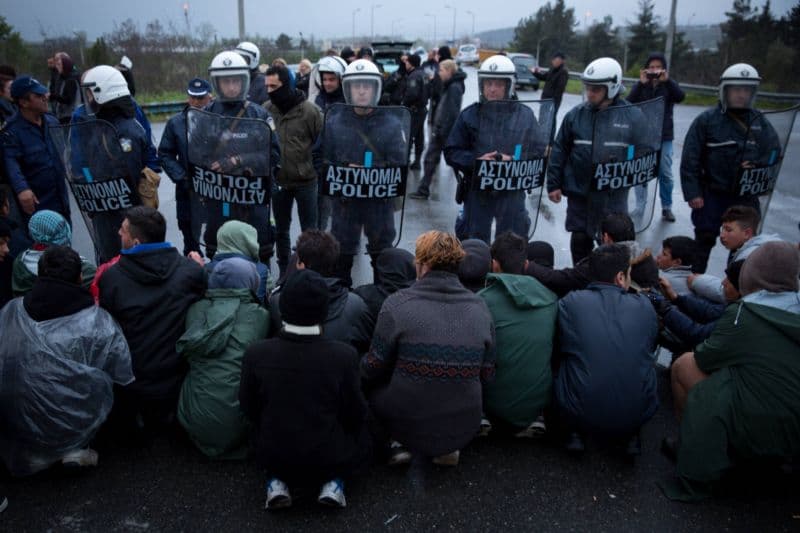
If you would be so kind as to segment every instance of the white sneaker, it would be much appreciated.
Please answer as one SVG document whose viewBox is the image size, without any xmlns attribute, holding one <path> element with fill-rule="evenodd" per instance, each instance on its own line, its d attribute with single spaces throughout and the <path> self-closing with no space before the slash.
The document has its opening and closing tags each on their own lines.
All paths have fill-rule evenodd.
<svg viewBox="0 0 800 533">
<path fill-rule="evenodd" d="M 322 488 L 317 499 L 319 503 L 328 506 L 342 508 L 346 507 L 346 501 L 343 486 L 343 482 L 337 478 L 326 483 Z"/>
<path fill-rule="evenodd" d="M 490 421 L 486 418 L 482 416 L 480 423 L 479 430 L 477 436 L 480 437 L 488 437 L 492 429 L 492 425 Z"/>
<path fill-rule="evenodd" d="M 456 450 L 451 453 L 432 458 L 432 463 L 440 466 L 457 466 L 459 461 L 460 454 L 460 450 Z"/>
<path fill-rule="evenodd" d="M 81 449 L 69 452 L 62 457 L 62 465 L 69 468 L 77 468 L 91 466 L 97 466 L 99 457 L 98 452 L 89 448 Z"/>
<path fill-rule="evenodd" d="M 544 417 L 540 414 L 535 421 L 531 423 L 528 427 L 522 430 L 515 434 L 515 437 L 522 438 L 539 438 L 545 435 L 546 431 L 546 425 Z"/>
<path fill-rule="evenodd" d="M 398 441 L 392 441 L 390 448 L 390 456 L 387 465 L 392 466 L 411 463 L 412 454 Z"/>
<path fill-rule="evenodd" d="M 265 509 L 274 510 L 284 508 L 291 506 L 292 501 L 288 486 L 282 481 L 276 478 L 271 478 L 267 484 L 267 498 L 265 506 Z"/>
</svg>

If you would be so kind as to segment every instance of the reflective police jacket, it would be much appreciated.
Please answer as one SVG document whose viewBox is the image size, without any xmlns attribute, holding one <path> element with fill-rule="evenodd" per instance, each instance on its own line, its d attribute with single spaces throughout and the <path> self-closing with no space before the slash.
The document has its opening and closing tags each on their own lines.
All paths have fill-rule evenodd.
<svg viewBox="0 0 800 533">
<path fill-rule="evenodd" d="M 780 144 L 776 131 L 761 113 L 751 110 L 740 112 L 727 111 L 723 113 L 721 104 L 698 115 L 692 123 L 685 137 L 680 169 L 682 190 L 686 202 L 703 195 L 704 190 L 709 189 L 716 192 L 733 193 L 742 161 L 748 161 L 758 165 L 766 165 L 775 151 L 780 155 Z"/>
</svg>

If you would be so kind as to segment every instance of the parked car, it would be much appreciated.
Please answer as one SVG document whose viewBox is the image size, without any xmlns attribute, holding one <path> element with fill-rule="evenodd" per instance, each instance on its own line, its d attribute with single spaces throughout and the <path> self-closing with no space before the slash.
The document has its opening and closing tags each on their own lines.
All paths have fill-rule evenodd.
<svg viewBox="0 0 800 533">
<path fill-rule="evenodd" d="M 507 55 L 512 61 L 516 67 L 517 81 L 517 88 L 521 89 L 528 88 L 534 91 L 539 90 L 539 80 L 533 74 L 531 69 L 537 68 L 537 61 L 533 55 L 525 53 L 508 53 Z"/>
<path fill-rule="evenodd" d="M 458 65 L 465 64 L 471 64 L 478 63 L 479 59 L 478 48 L 473 44 L 464 44 L 459 47 L 455 60 Z"/>
<path fill-rule="evenodd" d="M 400 59 L 402 55 L 406 54 L 413 44 L 413 42 L 407 41 L 388 41 L 384 42 L 373 42 L 372 47 L 374 51 L 373 59 L 383 74 L 384 78 L 386 78 L 399 69 Z"/>
</svg>

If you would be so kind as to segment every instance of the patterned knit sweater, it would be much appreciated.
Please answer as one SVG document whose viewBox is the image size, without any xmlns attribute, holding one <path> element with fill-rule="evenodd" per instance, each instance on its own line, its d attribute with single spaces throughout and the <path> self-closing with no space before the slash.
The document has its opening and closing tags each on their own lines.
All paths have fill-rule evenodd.
<svg viewBox="0 0 800 533">
<path fill-rule="evenodd" d="M 362 361 L 362 374 L 371 390 L 369 398 L 375 412 L 388 428 L 392 437 L 416 452 L 431 456 L 441 455 L 464 447 L 477 432 L 481 418 L 482 386 L 494 374 L 494 329 L 490 312 L 482 299 L 463 287 L 455 274 L 439 271 L 432 271 L 412 286 L 388 297 L 381 308 L 370 350 Z"/>
</svg>

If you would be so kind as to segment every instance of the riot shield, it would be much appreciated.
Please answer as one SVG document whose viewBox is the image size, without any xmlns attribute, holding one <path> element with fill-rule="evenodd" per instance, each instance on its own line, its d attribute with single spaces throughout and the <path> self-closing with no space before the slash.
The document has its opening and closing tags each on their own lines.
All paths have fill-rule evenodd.
<svg viewBox="0 0 800 533">
<path fill-rule="evenodd" d="M 198 109 L 190 108 L 187 112 L 187 142 L 192 214 L 194 220 L 205 220 L 202 238 L 208 257 L 212 257 L 216 252 L 216 234 L 220 226 L 228 220 L 238 220 L 250 224 L 257 230 L 261 259 L 266 261 L 271 250 L 269 211 L 271 186 L 270 148 L 272 131 L 267 122 L 260 119 L 223 116 Z"/>
<path fill-rule="evenodd" d="M 94 245 L 99 264 L 108 261 L 120 253 L 121 243 L 118 232 L 127 209 L 140 203 L 137 191 L 138 176 L 132 176 L 126 164 L 126 153 L 131 150 L 130 142 L 119 138 L 117 131 L 113 125 L 103 120 L 92 118 L 65 125 L 50 127 L 51 138 L 65 168 L 67 178 L 75 203 L 80 211 Z"/>
<path fill-rule="evenodd" d="M 774 210 L 786 217 L 795 210 L 792 207 L 800 195 L 800 180 L 798 176 L 797 168 L 781 173 L 782 166 L 800 104 L 787 109 L 772 111 L 757 111 L 751 114 L 751 119 L 740 147 L 733 193 L 738 196 L 758 196 L 763 226 L 766 220 L 773 198 L 780 204 Z M 792 221 L 787 218 L 783 227 L 796 227 L 796 221 Z M 782 215 L 777 214 L 770 219 L 778 218 Z M 773 195 L 778 190 L 781 194 Z"/>
<path fill-rule="evenodd" d="M 362 228 L 368 240 L 367 249 L 370 254 L 376 254 L 387 247 L 396 246 L 402 234 L 402 229 L 409 158 L 410 125 L 411 119 L 408 109 L 397 106 L 361 107 L 336 103 L 326 111 L 321 137 L 323 165 L 320 186 L 321 194 L 332 197 L 332 233 L 339 239 L 342 255 L 353 255 L 358 252 Z"/>
<path fill-rule="evenodd" d="M 656 200 L 660 162 L 664 108 L 663 97 L 644 102 L 621 106 L 614 106 L 598 112 L 594 124 L 592 147 L 592 175 L 587 202 L 587 234 L 598 236 L 600 223 L 605 215 L 614 212 L 630 213 L 637 233 L 644 231 L 652 221 Z"/>
<path fill-rule="evenodd" d="M 537 224 L 547 164 L 547 160 L 555 123 L 555 110 L 552 100 L 532 101 L 503 100 L 482 103 L 478 109 L 478 132 L 474 148 L 476 158 L 469 187 L 464 216 L 467 227 L 467 233 L 470 237 L 490 240 L 492 218 L 496 220 L 497 233 L 509 230 L 523 236 L 531 237 Z"/>
</svg>

